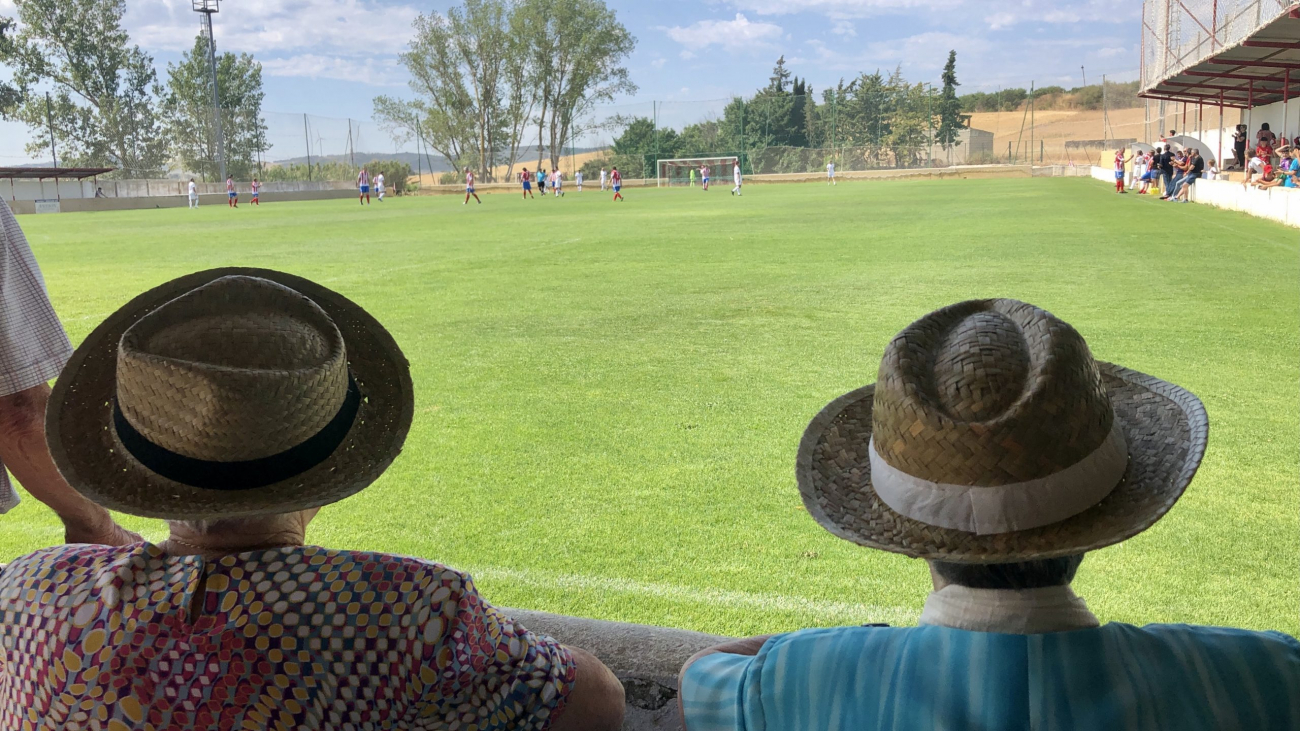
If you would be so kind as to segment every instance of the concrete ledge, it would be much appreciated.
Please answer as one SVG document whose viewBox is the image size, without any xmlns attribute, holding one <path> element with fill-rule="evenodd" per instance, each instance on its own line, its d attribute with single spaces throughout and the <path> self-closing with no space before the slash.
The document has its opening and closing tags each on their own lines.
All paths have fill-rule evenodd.
<svg viewBox="0 0 1300 731">
<path fill-rule="evenodd" d="M 61 212 L 77 212 L 150 209 L 159 208 L 184 208 L 188 206 L 188 196 L 167 196 L 100 198 L 67 198 L 60 201 Z M 302 191 L 273 193 L 263 190 L 262 203 L 353 198 L 358 194 L 352 189 Z M 35 214 L 35 202 L 28 200 L 7 201 L 15 214 Z M 202 194 L 199 198 L 201 206 L 226 206 L 227 197 L 224 192 L 219 194 Z M 251 193 L 245 192 L 240 193 L 240 202 L 246 204 L 251 198 Z"/>
<path fill-rule="evenodd" d="M 726 641 L 732 638 L 681 630 L 571 617 L 524 610 L 502 609 L 510 616 L 532 631 L 550 636 L 562 643 L 586 650 L 600 658 L 623 683 L 627 698 L 627 711 L 623 731 L 644 731 L 649 730 L 682 731 L 677 702 L 678 688 L 677 675 L 684 662 L 700 650 Z"/>
</svg>

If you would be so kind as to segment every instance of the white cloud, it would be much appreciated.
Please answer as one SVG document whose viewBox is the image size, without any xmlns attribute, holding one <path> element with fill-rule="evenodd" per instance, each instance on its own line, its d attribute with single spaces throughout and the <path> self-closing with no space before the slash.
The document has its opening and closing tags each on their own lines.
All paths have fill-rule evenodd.
<svg viewBox="0 0 1300 731">
<path fill-rule="evenodd" d="M 650 65 L 656 69 L 663 68 L 666 63 L 667 63 L 667 59 L 661 57 L 653 60 Z"/>
<path fill-rule="evenodd" d="M 305 51 L 343 55 L 395 54 L 403 49 L 411 34 L 412 21 L 419 12 L 412 6 L 383 4 L 369 0 L 261 0 L 251 3 L 228 4 L 213 18 L 218 50 L 250 53 L 260 57 Z M 148 50 L 181 51 L 191 48 L 200 26 L 198 14 L 193 12 L 189 0 L 131 0 L 124 21 L 133 41 Z"/>
<path fill-rule="evenodd" d="M 407 77 L 404 71 L 389 64 L 382 64 L 375 59 L 360 60 L 356 58 L 329 56 L 314 54 L 303 54 L 286 58 L 267 59 L 261 62 L 265 73 L 270 76 L 287 77 L 323 78 L 362 83 L 379 86 L 404 86 Z"/>
<path fill-rule="evenodd" d="M 943 9 L 966 0 L 731 0 L 730 4 L 741 10 L 749 10 L 762 15 L 782 15 L 806 12 L 819 12 L 842 18 L 860 18 L 887 12 L 920 8 Z"/>
<path fill-rule="evenodd" d="M 834 34 L 846 37 L 857 37 L 857 32 L 853 23 L 845 20 L 837 21 L 831 31 Z"/>
<path fill-rule="evenodd" d="M 1123 47 L 1104 47 L 1096 51 L 1095 54 L 1098 58 L 1112 58 L 1129 55 L 1133 53 L 1131 49 Z"/>
<path fill-rule="evenodd" d="M 683 54 L 712 45 L 717 45 L 729 50 L 738 50 L 764 47 L 781 38 L 784 31 L 780 26 L 771 23 L 750 21 L 745 15 L 737 13 L 734 20 L 702 20 L 688 26 L 677 26 L 661 29 L 673 40 L 688 48 Z"/>
</svg>

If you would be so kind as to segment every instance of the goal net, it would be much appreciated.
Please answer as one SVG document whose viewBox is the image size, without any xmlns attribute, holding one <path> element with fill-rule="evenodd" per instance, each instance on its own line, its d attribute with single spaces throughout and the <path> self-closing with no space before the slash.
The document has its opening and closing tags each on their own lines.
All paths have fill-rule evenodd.
<svg viewBox="0 0 1300 731">
<path fill-rule="evenodd" d="M 732 180 L 734 165 L 740 160 L 736 155 L 729 156 L 661 159 L 656 163 L 658 187 L 690 185 L 692 181 L 691 172 L 695 172 L 694 181 L 697 185 L 701 183 L 702 169 L 706 167 L 710 169 L 711 179 L 720 182 Z"/>
</svg>

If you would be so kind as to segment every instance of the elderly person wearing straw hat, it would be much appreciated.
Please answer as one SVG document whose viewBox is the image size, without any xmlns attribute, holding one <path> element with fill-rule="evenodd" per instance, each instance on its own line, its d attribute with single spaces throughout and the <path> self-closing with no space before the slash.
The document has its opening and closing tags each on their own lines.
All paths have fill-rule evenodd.
<svg viewBox="0 0 1300 731">
<path fill-rule="evenodd" d="M 929 314 L 903 330 L 887 347 L 875 383 L 836 399 L 811 422 L 799 447 L 796 474 L 806 509 L 831 533 L 853 543 L 928 560 L 934 585 L 916 628 L 858 627 L 815 629 L 730 643 L 696 655 L 681 672 L 681 700 L 688 731 L 870 729 L 1300 729 L 1300 642 L 1279 633 L 1177 625 L 1101 624 L 1069 585 L 1085 553 L 1118 543 L 1145 530 L 1171 509 L 1194 475 L 1206 447 L 1207 413 L 1194 395 L 1167 382 L 1093 359 L 1082 337 L 1066 323 L 1031 305 L 1009 299 L 964 302 Z"/>
<path fill-rule="evenodd" d="M 0 728 L 129 729 L 618 729 L 623 715 L 623 688 L 598 659 L 527 630 L 484 601 L 468 576 L 429 561 L 375 553 L 342 551 L 304 545 L 306 526 L 320 507 L 354 495 L 379 477 L 398 455 L 412 420 L 413 398 L 408 364 L 392 338 L 376 320 L 346 298 L 302 278 L 268 270 L 228 269 L 191 274 L 144 293 L 110 316 L 77 349 L 55 386 L 46 422 L 52 456 L 69 483 L 100 506 L 170 521 L 170 539 L 120 548 L 73 544 L 19 558 L 0 573 Z"/>
</svg>

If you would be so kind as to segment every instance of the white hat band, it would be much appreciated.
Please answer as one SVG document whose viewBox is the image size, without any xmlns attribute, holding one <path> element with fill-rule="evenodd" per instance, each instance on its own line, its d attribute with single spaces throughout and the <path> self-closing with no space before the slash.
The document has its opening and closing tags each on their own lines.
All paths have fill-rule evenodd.
<svg viewBox="0 0 1300 731">
<path fill-rule="evenodd" d="M 877 452 L 873 438 L 869 446 L 869 455 L 872 485 L 883 502 L 896 512 L 926 524 L 983 535 L 1031 529 L 1062 521 L 1086 510 L 1101 501 L 1117 486 L 1127 470 L 1128 449 L 1119 421 L 1115 419 L 1109 434 L 1094 451 L 1069 467 L 1042 478 L 996 486 L 971 486 L 937 483 L 914 476 L 889 465 Z"/>
</svg>

